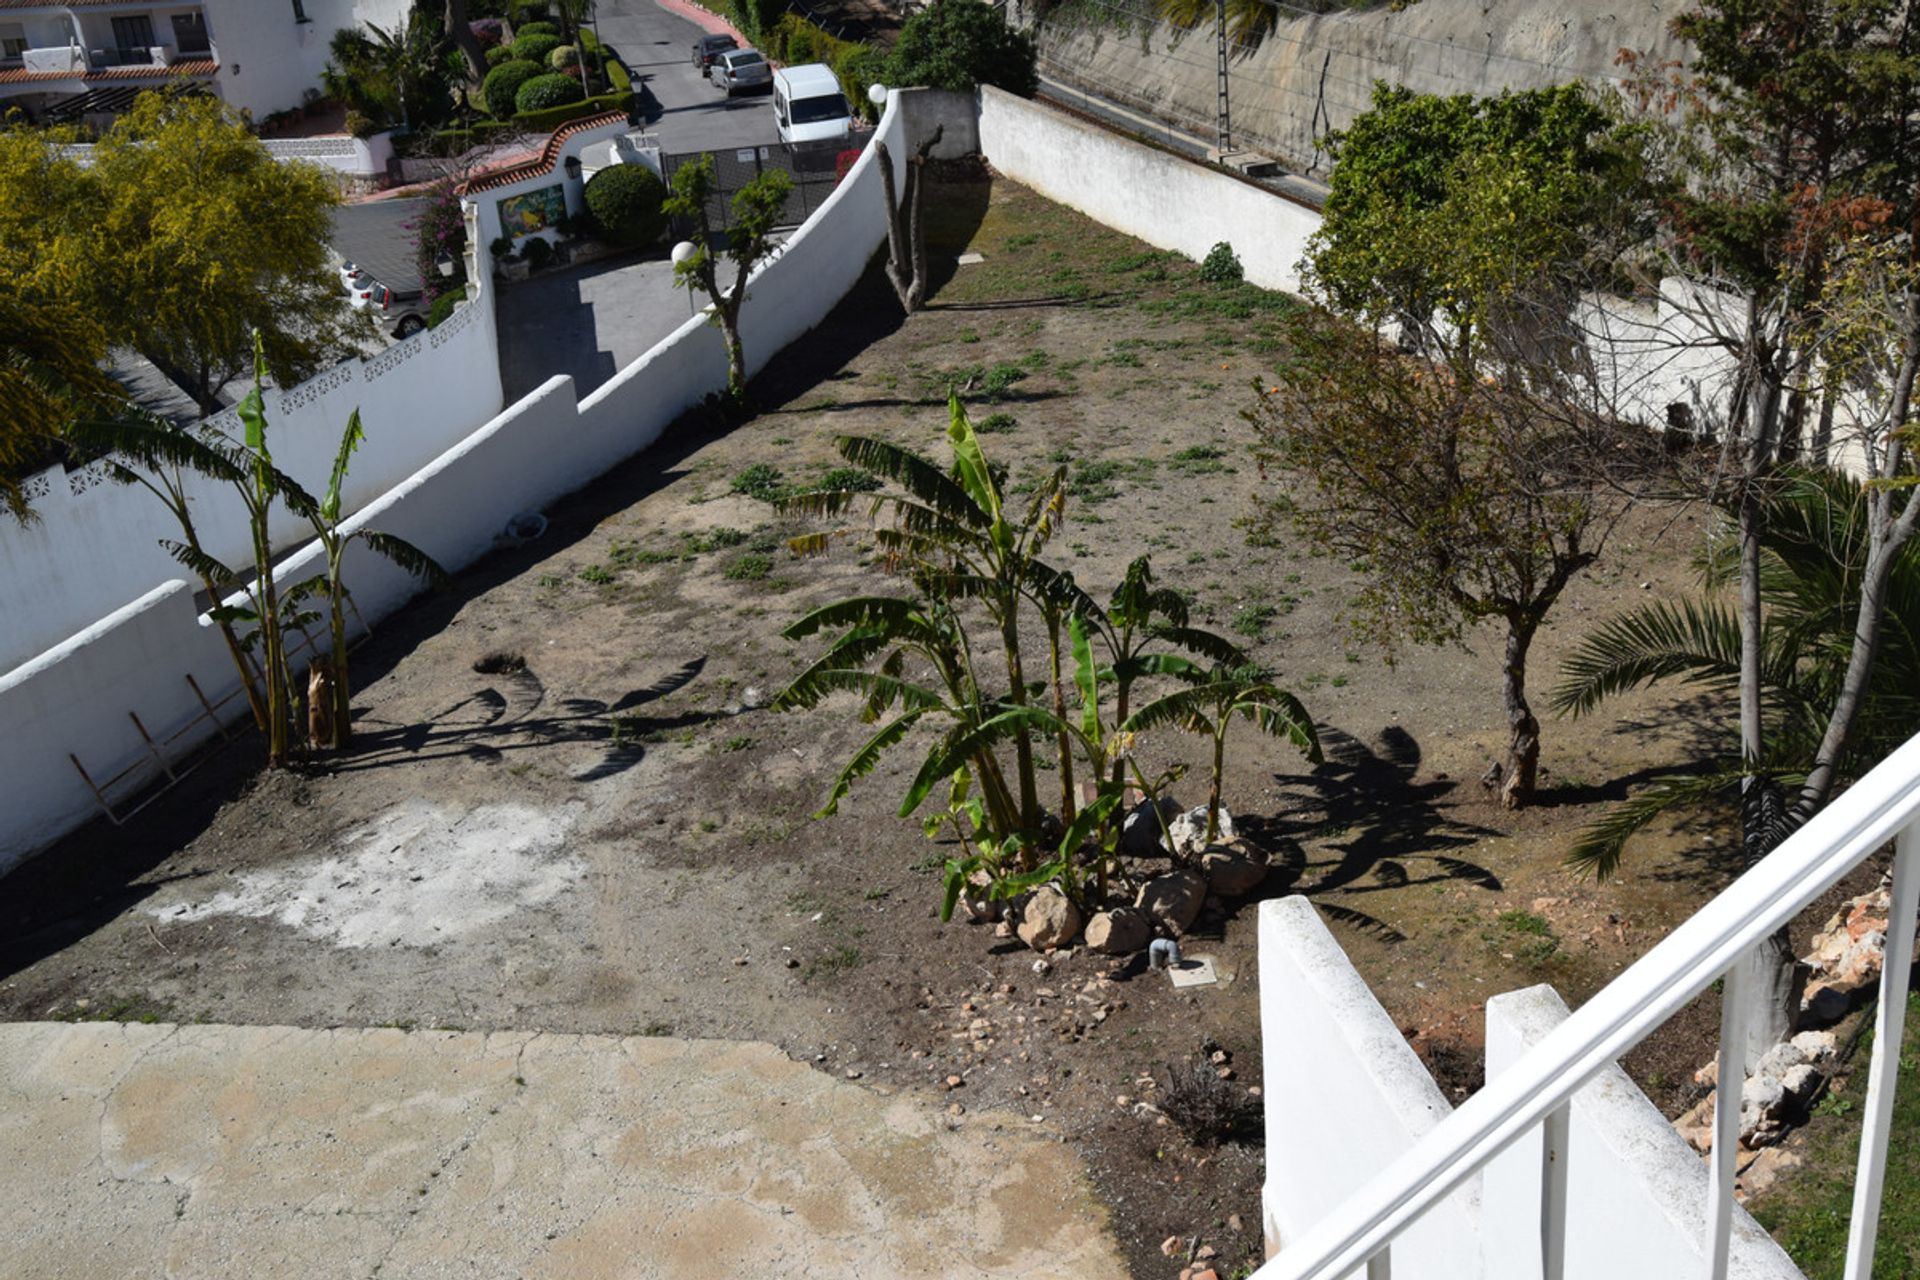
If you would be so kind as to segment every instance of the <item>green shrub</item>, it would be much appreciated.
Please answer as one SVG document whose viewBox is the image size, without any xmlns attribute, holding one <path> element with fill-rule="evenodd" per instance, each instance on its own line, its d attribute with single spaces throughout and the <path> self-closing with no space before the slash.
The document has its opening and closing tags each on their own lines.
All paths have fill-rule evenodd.
<svg viewBox="0 0 1920 1280">
<path fill-rule="evenodd" d="M 658 242 L 666 229 L 667 219 L 662 210 L 667 188 L 653 172 L 642 165 L 620 164 L 598 171 L 586 184 L 583 196 L 585 204 L 600 229 L 602 236 L 610 242 L 627 247 L 643 247 Z"/>
<path fill-rule="evenodd" d="M 521 35 L 515 39 L 512 46 L 515 59 L 530 61 L 544 65 L 554 49 L 560 47 L 563 41 L 556 35 L 536 34 L 534 35 Z"/>
<path fill-rule="evenodd" d="M 429 310 L 427 324 L 429 329 L 435 328 L 446 320 L 460 303 L 465 300 L 465 291 L 457 289 L 441 295 L 435 300 Z"/>
<path fill-rule="evenodd" d="M 1244 277 L 1242 264 L 1228 242 L 1223 241 L 1215 244 L 1202 262 L 1199 273 L 1201 280 L 1213 284 L 1228 284 L 1241 282 Z"/>
<path fill-rule="evenodd" d="M 358 111 L 347 111 L 344 120 L 344 127 L 347 133 L 354 138 L 365 139 L 379 131 L 379 126 L 372 118 Z"/>
<path fill-rule="evenodd" d="M 516 38 L 523 38 L 529 36 L 550 36 L 559 37 L 560 29 L 556 23 L 540 20 L 535 20 L 518 24 L 515 29 Z"/>
<path fill-rule="evenodd" d="M 894 80 L 897 84 L 964 91 L 988 83 L 1026 98 L 1037 92 L 1036 49 L 1031 35 L 1009 28 L 999 13 L 981 0 L 937 0 L 930 6 L 913 15 L 903 25 L 893 51 Z"/>
<path fill-rule="evenodd" d="M 735 474 L 730 481 L 730 487 L 733 492 L 771 502 L 786 496 L 788 491 L 779 469 L 771 464 L 755 463 Z"/>
<path fill-rule="evenodd" d="M 532 237 L 527 240 L 521 252 L 528 264 L 530 272 L 543 269 L 552 262 L 555 252 L 551 243 L 541 237 Z"/>
<path fill-rule="evenodd" d="M 522 114 L 536 112 L 580 102 L 585 98 L 585 91 L 579 82 L 563 74 L 550 73 L 535 76 L 521 85 L 515 96 L 516 112 Z"/>
<path fill-rule="evenodd" d="M 604 66 L 605 75 L 613 93 L 623 96 L 631 95 L 632 90 L 632 80 L 630 74 L 624 66 L 616 61 L 607 61 Z"/>
<path fill-rule="evenodd" d="M 512 50 L 504 44 L 485 49 L 484 56 L 489 68 L 495 67 L 504 63 L 512 58 Z"/>
<path fill-rule="evenodd" d="M 502 63 L 487 74 L 482 85 L 482 95 L 490 114 L 501 120 L 509 119 L 515 112 L 518 91 L 527 82 L 543 74 L 544 69 L 538 63 L 517 59 Z"/>
<path fill-rule="evenodd" d="M 581 59 L 579 47 L 572 45 L 562 44 L 551 51 L 547 59 L 548 66 L 557 71 L 561 71 L 579 64 Z"/>
<path fill-rule="evenodd" d="M 868 98 L 868 91 L 873 84 L 887 81 L 887 58 L 881 50 L 866 44 L 848 43 L 838 51 L 830 65 L 840 83 L 842 91 L 855 113 L 870 123 L 877 123 L 881 109 Z"/>
</svg>

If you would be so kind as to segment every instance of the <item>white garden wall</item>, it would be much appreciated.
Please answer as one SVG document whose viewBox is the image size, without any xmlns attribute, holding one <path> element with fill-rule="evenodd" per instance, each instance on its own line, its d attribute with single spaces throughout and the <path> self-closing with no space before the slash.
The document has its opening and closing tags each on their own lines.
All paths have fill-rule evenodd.
<svg viewBox="0 0 1920 1280">
<path fill-rule="evenodd" d="M 1294 897 L 1261 903 L 1259 923 L 1260 999 L 1266 1115 L 1267 1179 L 1263 1194 L 1269 1255 L 1279 1251 L 1437 1125 L 1452 1109 L 1305 897 Z M 1574 1096 L 1569 1127 L 1566 1280 L 1684 1276 L 1700 1272 L 1707 1188 L 1706 1166 L 1624 1072 L 1612 1067 Z M 1479 1280 L 1540 1280 L 1541 1138 L 1536 1128 L 1492 1160 L 1481 1174 L 1421 1219 L 1393 1244 L 1394 1280 L 1458 1277 Z M 1568 1010 L 1549 986 L 1494 996 L 1486 1008 L 1486 1069 L 1491 1081 L 1568 1017 Z M 1744 1211 L 1736 1206 L 1731 1276 L 1743 1280 L 1804 1280 L 1787 1256 Z"/>
<path fill-rule="evenodd" d="M 1141 144 L 995 88 L 980 89 L 978 128 L 980 151 L 998 172 L 1102 223 L 1157 246 L 1201 260 L 1215 243 L 1229 242 L 1241 260 L 1246 279 L 1265 288 L 1299 292 L 1298 265 L 1321 218 L 1317 212 L 1225 174 Z"/>
<path fill-rule="evenodd" d="M 1573 1098 L 1567 1154 L 1568 1208 L 1565 1280 L 1613 1280 L 1625 1276 L 1684 1276 L 1704 1273 L 1704 1214 L 1708 1199 L 1707 1165 L 1622 1070 L 1611 1067 Z M 1496 1157 L 1483 1172 L 1482 1251 L 1484 1280 L 1539 1280 L 1539 1241 L 1542 1147 L 1537 1127 Z M 1551 986 L 1542 985 L 1493 997 L 1486 1005 L 1486 1074 L 1491 1082 L 1570 1015 L 1566 1006 Z M 1729 1276 L 1739 1280 L 1804 1280 L 1800 1270 L 1741 1206 L 1735 1204 Z"/>
<path fill-rule="evenodd" d="M 176 745 L 181 753 L 213 732 L 185 675 L 192 674 L 208 698 L 218 701 L 238 686 L 215 629 L 195 613 L 187 584 L 171 580 L 64 642 L 0 679 L 0 777 L 8 778 L 8 803 L 0 812 L 0 874 L 97 813 L 93 796 L 68 757 L 71 752 L 97 780 L 136 767 L 116 799 L 159 772 L 127 711 L 135 710 L 149 733 L 162 740 L 188 730 Z M 726 385 L 726 365 L 721 335 L 702 318 L 694 318 L 579 404 L 570 378 L 556 377 L 437 456 L 356 513 L 349 526 L 375 526 L 412 541 L 454 571 L 490 551 L 512 514 L 547 505 L 649 446 L 680 415 Z M 750 281 L 742 332 L 754 371 L 824 318 L 865 270 L 885 234 L 880 182 L 869 148 L 836 192 Z M 390 613 L 420 588 L 416 581 L 356 546 L 345 570 L 360 612 L 371 623 Z M 877 131 L 898 156 L 935 122 L 913 94 L 895 95 Z M 297 579 L 312 573 L 319 550 L 309 545 L 281 566 L 282 577 Z M 493 369 L 490 304 L 468 308 L 486 317 L 486 369 Z M 349 379 L 322 394 L 344 397 L 361 385 Z M 245 717 L 244 704 L 237 699 L 226 708 L 229 720 Z M 449 368 L 442 381 L 475 376 Z"/>
<path fill-rule="evenodd" d="M 1452 1113 L 1449 1103 L 1305 897 L 1289 897 L 1260 904 L 1258 943 L 1267 1165 L 1263 1204 L 1269 1256 L 1314 1224 Z M 1477 1275 L 1477 1229 L 1482 1215 L 1476 1178 L 1409 1229 L 1393 1252 L 1394 1280 L 1470 1280 Z"/>
<path fill-rule="evenodd" d="M 352 461 L 344 494 L 349 511 L 384 493 L 501 409 L 493 300 L 488 290 L 433 330 L 397 344 L 373 358 L 345 362 L 290 390 L 265 393 L 270 444 L 277 465 L 315 493 L 324 488 L 348 415 L 359 408 L 367 438 Z M 28 479 L 25 489 L 38 519 L 27 525 L 0 520 L 0 598 L 33 602 L 33 608 L 0 610 L 0 672 L 25 661 L 161 582 L 181 575 L 183 569 L 158 545 L 161 538 L 178 540 L 181 532 L 170 513 L 144 488 L 116 484 L 102 462 L 68 473 L 57 466 Z M 232 565 L 250 558 L 250 538 L 241 509 L 218 484 L 190 477 L 188 487 L 202 544 L 210 553 Z M 276 545 L 292 546 L 309 534 L 307 525 L 277 508 L 273 528 Z M 239 435 L 237 419 L 230 410 L 214 420 Z"/>
</svg>

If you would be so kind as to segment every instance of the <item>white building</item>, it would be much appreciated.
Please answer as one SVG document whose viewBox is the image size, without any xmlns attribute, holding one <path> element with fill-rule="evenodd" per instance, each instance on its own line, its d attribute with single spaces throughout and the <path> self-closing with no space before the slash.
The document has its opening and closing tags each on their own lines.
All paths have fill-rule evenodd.
<svg viewBox="0 0 1920 1280">
<path fill-rule="evenodd" d="M 51 111 L 73 119 L 122 111 L 139 90 L 182 81 L 195 84 L 255 118 L 303 104 L 308 91 L 317 89 L 335 31 L 368 21 L 387 27 L 404 20 L 411 0 L 202 0 L 198 3 L 130 3 L 126 0 L 0 0 L 0 111 L 17 106 L 37 118 Z"/>
</svg>

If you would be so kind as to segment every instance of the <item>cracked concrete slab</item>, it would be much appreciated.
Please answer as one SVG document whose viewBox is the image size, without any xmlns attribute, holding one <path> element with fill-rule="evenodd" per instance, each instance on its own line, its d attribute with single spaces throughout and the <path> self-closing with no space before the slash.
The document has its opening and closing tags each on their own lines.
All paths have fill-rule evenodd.
<svg viewBox="0 0 1920 1280">
<path fill-rule="evenodd" d="M 1078 1163 L 1065 1146 L 1014 1116 L 970 1115 L 956 1128 L 921 1103 L 819 1074 L 766 1044 L 518 1033 L 34 1023 L 0 1027 L 0 1228 L 8 1275 L 28 1280 L 115 1280 L 120 1277 L 594 1277 L 713 1275 L 1081 1278 L 1123 1275 L 1124 1266 Z"/>
</svg>

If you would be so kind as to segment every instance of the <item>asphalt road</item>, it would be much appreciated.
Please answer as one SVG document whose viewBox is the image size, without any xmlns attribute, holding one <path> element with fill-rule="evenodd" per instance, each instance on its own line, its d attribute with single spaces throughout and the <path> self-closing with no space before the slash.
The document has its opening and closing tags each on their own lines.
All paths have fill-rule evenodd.
<svg viewBox="0 0 1920 1280">
<path fill-rule="evenodd" d="M 651 0 L 600 0 L 597 27 L 602 40 L 614 49 L 649 96 L 647 130 L 659 137 L 664 151 L 676 153 L 762 145 L 778 141 L 769 94 L 760 93 L 729 100 L 695 70 L 691 61 L 691 45 L 704 32 L 697 25 L 660 8 Z"/>
<path fill-rule="evenodd" d="M 503 392 L 510 404 L 558 373 L 571 375 L 582 399 L 682 324 L 690 315 L 688 293 L 673 286 L 671 265 L 663 250 L 640 259 L 622 258 L 548 272 L 500 289 L 498 311 Z M 602 41 L 614 49 L 648 94 L 648 127 L 669 154 L 746 147 L 778 142 L 770 102 L 766 93 L 727 101 L 691 66 L 691 46 L 703 29 L 647 0 L 600 0 L 597 27 Z"/>
</svg>

